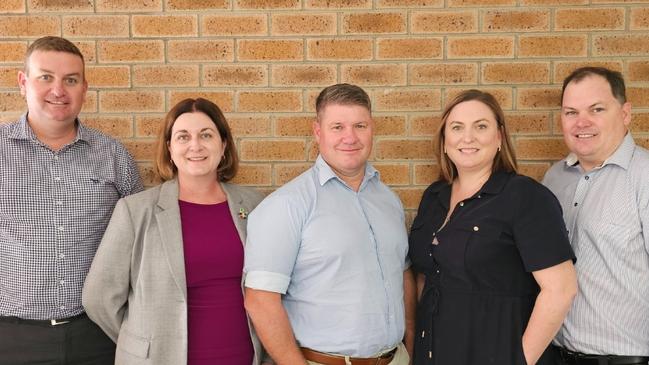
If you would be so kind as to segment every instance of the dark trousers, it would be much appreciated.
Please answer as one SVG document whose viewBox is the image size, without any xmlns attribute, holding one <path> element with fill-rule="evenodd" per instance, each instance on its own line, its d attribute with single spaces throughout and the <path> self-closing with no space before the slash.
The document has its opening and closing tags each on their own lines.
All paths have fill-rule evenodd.
<svg viewBox="0 0 649 365">
<path fill-rule="evenodd" d="M 0 322 L 0 365 L 113 365 L 115 357 L 115 345 L 96 324 L 94 324 L 88 317 L 84 316 L 69 323 L 54 326 L 43 324 L 24 323 L 19 320 L 14 321 L 3 318 Z"/>
</svg>

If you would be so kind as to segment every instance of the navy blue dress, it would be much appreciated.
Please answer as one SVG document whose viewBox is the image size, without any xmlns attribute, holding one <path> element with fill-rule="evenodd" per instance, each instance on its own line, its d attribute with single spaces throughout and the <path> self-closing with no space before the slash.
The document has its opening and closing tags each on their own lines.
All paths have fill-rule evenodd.
<svg viewBox="0 0 649 365">
<path fill-rule="evenodd" d="M 459 365 L 487 364 L 506 365 L 526 365 L 522 349 L 522 338 L 540 289 L 531 273 L 574 258 L 558 201 L 549 190 L 531 178 L 511 173 L 498 172 L 492 175 L 479 191 L 470 198 L 458 203 L 446 225 L 440 230 L 449 209 L 451 185 L 439 181 L 433 184 L 425 191 L 409 237 L 410 250 L 409 254 L 416 271 L 425 275 L 425 284 L 417 311 L 414 364 Z M 548 348 L 537 363 L 541 365 L 552 364 L 556 361 L 552 348 Z"/>
</svg>

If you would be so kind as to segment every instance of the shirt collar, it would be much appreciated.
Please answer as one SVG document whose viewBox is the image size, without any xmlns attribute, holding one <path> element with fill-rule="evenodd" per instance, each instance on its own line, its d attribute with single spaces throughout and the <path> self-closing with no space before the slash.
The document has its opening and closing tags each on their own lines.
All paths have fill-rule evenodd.
<svg viewBox="0 0 649 365">
<path fill-rule="evenodd" d="M 19 117 L 18 123 L 15 124 L 12 131 L 9 134 L 9 138 L 16 139 L 31 140 L 39 142 L 28 122 L 27 117 L 27 112 Z M 74 120 L 78 127 L 76 136 L 74 140 L 70 144 L 76 143 L 78 141 L 82 141 L 89 142 L 88 136 L 89 138 L 91 135 L 87 130 L 87 128 L 78 119 Z"/>
<path fill-rule="evenodd" d="M 346 183 L 341 179 L 338 176 L 328 164 L 322 157 L 321 155 L 318 155 L 315 164 L 317 171 L 319 182 L 321 186 L 322 186 L 330 180 L 332 179 L 336 179 L 346 185 Z M 379 178 L 379 172 L 367 161 L 365 165 L 365 170 L 363 180 L 360 186 L 362 188 L 370 180 L 376 177 Z"/>
<path fill-rule="evenodd" d="M 636 146 L 630 132 L 627 132 L 622 142 L 611 156 L 608 157 L 600 167 L 595 168 L 601 168 L 609 164 L 614 164 L 619 166 L 626 170 L 630 163 Z M 576 154 L 571 153 L 566 157 L 565 162 L 568 167 L 578 167 L 578 158 Z"/>
</svg>

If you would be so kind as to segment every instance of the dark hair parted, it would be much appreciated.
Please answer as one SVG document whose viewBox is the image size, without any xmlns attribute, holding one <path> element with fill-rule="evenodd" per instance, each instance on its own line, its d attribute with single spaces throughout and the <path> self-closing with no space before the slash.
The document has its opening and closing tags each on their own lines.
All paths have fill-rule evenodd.
<svg viewBox="0 0 649 365">
<path fill-rule="evenodd" d="M 366 108 L 371 113 L 371 100 L 367 93 L 361 88 L 355 85 L 344 83 L 329 86 L 323 89 L 318 96 L 316 100 L 316 112 L 319 120 L 321 113 L 327 105 L 333 104 L 344 105 L 357 105 Z"/>
<path fill-rule="evenodd" d="M 163 126 L 159 134 L 157 142 L 155 161 L 155 172 L 163 182 L 176 177 L 177 173 L 177 168 L 172 162 L 168 146 L 171 139 L 172 129 L 175 122 L 178 117 L 185 113 L 201 112 L 207 115 L 214 123 L 222 141 L 225 143 L 224 155 L 217 168 L 217 176 L 219 181 L 226 182 L 234 178 L 238 169 L 238 157 L 231 131 L 224 115 L 218 106 L 211 101 L 201 98 L 194 99 L 188 98 L 179 102 L 169 111 L 165 117 Z"/>
<path fill-rule="evenodd" d="M 561 94 L 561 100 L 563 103 L 563 98 L 566 87 L 571 83 L 577 83 L 590 76 L 599 76 L 605 79 L 608 83 L 611 89 L 612 95 L 617 99 L 620 104 L 625 104 L 627 100 L 624 78 L 620 72 L 601 67 L 592 67 L 582 67 L 575 70 L 568 76 L 564 79 Z"/>
<path fill-rule="evenodd" d="M 45 36 L 34 41 L 26 50 L 24 61 L 24 72 L 28 75 L 29 57 L 36 51 L 48 51 L 69 53 L 80 57 L 85 69 L 85 61 L 83 55 L 77 46 L 73 43 L 65 38 L 54 36 Z M 85 79 L 85 72 L 84 77 Z"/>
<path fill-rule="evenodd" d="M 451 112 L 458 104 L 469 101 L 477 101 L 482 103 L 488 107 L 494 114 L 498 128 L 501 134 L 501 148 L 494 157 L 492 168 L 492 173 L 501 171 L 510 172 L 517 172 L 517 165 L 515 153 L 512 142 L 506 127 L 504 113 L 494 96 L 489 93 L 474 89 L 470 89 L 462 92 L 446 105 L 441 117 L 441 122 L 438 128 L 435 140 L 434 153 L 439 165 L 439 179 L 452 183 L 457 176 L 457 168 L 444 151 L 445 139 L 445 130 L 448 118 Z"/>
</svg>

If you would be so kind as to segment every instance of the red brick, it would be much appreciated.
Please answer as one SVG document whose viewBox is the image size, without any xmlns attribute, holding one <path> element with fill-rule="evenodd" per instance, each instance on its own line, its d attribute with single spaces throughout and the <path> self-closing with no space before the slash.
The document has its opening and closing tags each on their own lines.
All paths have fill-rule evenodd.
<svg viewBox="0 0 649 365">
<path fill-rule="evenodd" d="M 332 65 L 303 64 L 305 65 L 276 65 L 272 66 L 272 86 L 327 86 L 335 83 L 337 76 L 336 67 Z"/>
<path fill-rule="evenodd" d="M 502 36 L 498 37 L 490 36 L 486 37 L 482 36 L 474 37 L 470 37 L 448 38 L 447 49 L 449 59 L 458 58 L 482 58 L 489 57 L 493 58 L 514 57 L 514 38 L 511 36 Z"/>
<path fill-rule="evenodd" d="M 435 89 L 385 89 L 374 93 L 374 106 L 375 110 L 380 111 L 384 110 L 388 111 L 405 110 L 419 111 L 426 110 L 439 110 L 441 106 L 441 94 L 439 90 Z"/>
<path fill-rule="evenodd" d="M 379 0 L 377 5 L 379 8 L 383 7 L 387 8 L 396 7 L 434 7 L 441 8 L 444 4 L 444 0 Z"/>
<path fill-rule="evenodd" d="M 83 105 L 81 111 L 81 113 L 85 114 L 86 113 L 94 113 L 98 111 L 97 104 L 97 91 L 89 90 L 86 94 Z"/>
<path fill-rule="evenodd" d="M 238 111 L 243 112 L 296 112 L 302 110 L 302 103 L 301 92 L 297 91 L 253 91 L 249 92 L 240 92 L 239 96 Z"/>
<path fill-rule="evenodd" d="M 27 48 L 27 42 L 20 42 L 4 41 L 0 43 L 0 62 L 5 63 L 14 63 L 23 62 L 25 52 Z"/>
<path fill-rule="evenodd" d="M 307 60 L 355 60 L 353 61 L 370 60 L 372 57 L 372 41 L 365 39 L 309 39 L 307 45 Z"/>
<path fill-rule="evenodd" d="M 23 70 L 23 67 L 13 66 L 8 66 L 4 67 L 0 67 L 0 88 L 13 88 L 18 86 L 17 78 L 18 72 Z"/>
<path fill-rule="evenodd" d="M 386 38 L 377 40 L 378 53 L 377 54 L 377 59 L 424 59 L 441 58 L 443 50 L 443 40 L 441 37 L 433 38 L 417 38 L 409 37 L 407 38 Z"/>
<path fill-rule="evenodd" d="M 649 61 L 641 60 L 636 61 L 628 61 L 628 72 L 626 76 L 629 81 L 649 81 Z"/>
<path fill-rule="evenodd" d="M 560 100 L 561 88 L 519 88 L 517 94 L 517 103 L 518 109 L 555 109 L 560 107 Z"/>
<path fill-rule="evenodd" d="M 506 116 L 506 122 L 507 128 L 510 134 L 549 134 L 552 121 L 551 113 L 522 113 L 518 112 L 516 113 L 508 113 Z"/>
<path fill-rule="evenodd" d="M 477 6 L 511 6 L 516 5 L 516 0 L 447 0 L 447 7 L 459 7 L 470 6 L 468 7 Z"/>
<path fill-rule="evenodd" d="M 410 171 L 408 164 L 398 164 L 378 163 L 374 163 L 373 166 L 379 171 L 381 180 L 384 183 L 390 185 L 408 185 L 410 182 Z"/>
<path fill-rule="evenodd" d="M 521 138 L 516 139 L 514 143 L 518 159 L 523 160 L 559 160 L 563 158 L 567 155 L 568 151 L 563 141 L 563 138 Z"/>
<path fill-rule="evenodd" d="M 96 0 L 96 11 L 99 12 L 157 12 L 162 11 L 162 0 L 142 0 L 138 1 L 126 0 Z M 87 0 L 82 0 L 86 2 L 92 2 Z M 43 0 L 47 2 L 52 0 Z"/>
<path fill-rule="evenodd" d="M 235 9 L 289 9 L 293 8 L 294 9 L 299 8 L 301 1 L 299 0 L 234 0 L 234 5 Z"/>
<path fill-rule="evenodd" d="M 593 56 L 649 56 L 649 37 L 645 34 L 634 34 L 632 35 L 614 35 L 608 36 L 604 35 L 600 36 L 593 36 Z"/>
<path fill-rule="evenodd" d="M 649 87 L 627 87 L 627 100 L 631 102 L 634 107 L 643 108 L 649 107 Z"/>
<path fill-rule="evenodd" d="M 555 13 L 555 29 L 558 30 L 619 30 L 624 29 L 625 21 L 625 12 L 623 8 L 594 8 L 590 9 L 578 8 L 566 8 L 564 9 L 557 9 Z"/>
<path fill-rule="evenodd" d="M 219 87 L 228 86 L 268 86 L 268 70 L 266 65 L 229 64 L 227 65 L 205 65 L 203 68 L 203 86 L 210 86 Z"/>
<path fill-rule="evenodd" d="M 462 84 L 476 84 L 478 80 L 477 73 L 477 64 L 473 63 L 456 63 L 456 64 L 444 62 L 437 64 L 413 64 L 409 65 L 410 85 L 439 85 Z"/>
<path fill-rule="evenodd" d="M 632 116 L 632 121 L 630 125 L 630 130 L 634 133 L 645 133 L 649 132 L 649 112 L 643 112 L 633 111 Z"/>
<path fill-rule="evenodd" d="M 482 19 L 482 32 L 518 32 L 541 31 L 545 31 L 549 30 L 550 10 L 493 10 L 484 12 Z"/>
<path fill-rule="evenodd" d="M 167 65 L 163 65 L 147 66 L 139 65 L 133 67 L 133 84 L 137 87 L 149 87 L 172 86 L 185 87 L 198 86 L 199 72 L 198 65 L 179 66 Z"/>
<path fill-rule="evenodd" d="M 501 62 L 497 63 L 491 62 L 486 62 L 482 64 L 482 83 L 489 84 L 513 84 L 522 83 L 526 84 L 533 83 L 539 84 L 541 83 L 548 84 L 550 77 L 550 66 L 549 62 L 518 62 L 514 63 L 510 62 Z"/>
<path fill-rule="evenodd" d="M 406 84 L 406 66 L 398 64 L 375 64 L 355 65 L 345 65 L 341 66 L 341 81 L 343 82 L 365 86 L 402 86 Z"/>
<path fill-rule="evenodd" d="M 145 187 L 150 187 L 158 185 L 162 182 L 158 175 L 156 174 L 152 163 L 148 162 L 138 162 L 137 165 L 139 170 L 140 176 Z"/>
<path fill-rule="evenodd" d="M 197 36 L 197 19 L 195 15 L 131 15 L 132 33 L 134 37 L 170 37 L 193 36 Z"/>
<path fill-rule="evenodd" d="M 69 13 L 72 12 L 93 12 L 93 2 L 90 0 L 28 0 L 28 8 L 30 13 L 51 12 L 65 11 Z"/>
<path fill-rule="evenodd" d="M 374 125 L 374 136 L 401 136 L 405 134 L 406 130 L 406 122 L 405 117 L 401 116 L 391 115 L 373 115 Z"/>
<path fill-rule="evenodd" d="M 425 189 L 423 188 L 397 188 L 392 190 L 398 195 L 402 202 L 403 207 L 406 209 L 415 209 L 419 206 L 423 193 Z"/>
<path fill-rule="evenodd" d="M 306 145 L 304 140 L 289 140 L 285 139 L 279 140 L 255 140 L 243 139 L 240 143 L 240 156 L 243 161 L 304 161 L 306 154 Z"/>
<path fill-rule="evenodd" d="M 438 180 L 439 174 L 439 169 L 438 165 L 434 164 L 414 164 L 414 185 L 429 185 L 434 181 Z"/>
<path fill-rule="evenodd" d="M 237 184 L 248 185 L 267 186 L 271 185 L 271 166 L 267 164 L 255 164 L 243 163 L 239 165 L 239 170 L 236 175 L 232 182 Z"/>
<path fill-rule="evenodd" d="M 548 169 L 549 169 L 550 165 L 549 163 L 520 163 L 518 171 L 519 174 L 531 177 L 536 180 L 540 182 Z"/>
<path fill-rule="evenodd" d="M 410 134 L 413 136 L 433 136 L 436 132 L 441 122 L 441 117 L 437 114 L 432 114 L 428 113 L 423 115 L 416 115 L 410 118 Z"/>
<path fill-rule="evenodd" d="M 160 62 L 164 60 L 164 43 L 160 40 L 131 40 L 127 41 L 99 41 L 97 46 L 98 50 L 98 57 L 100 62 Z"/>
<path fill-rule="evenodd" d="M 637 8 L 631 9 L 630 24 L 630 30 L 645 30 L 649 29 L 649 8 L 644 7 L 642 8 Z"/>
<path fill-rule="evenodd" d="M 101 112 L 160 112 L 164 111 L 164 91 L 101 91 L 99 98 L 99 106 Z"/>
<path fill-rule="evenodd" d="M 234 99 L 233 92 L 227 91 L 208 91 L 202 88 L 201 91 L 173 91 L 169 92 L 169 98 L 168 105 L 172 106 L 185 99 L 190 98 L 194 99 L 199 98 L 203 98 L 209 100 L 214 103 L 225 113 L 233 111 Z"/>
<path fill-rule="evenodd" d="M 479 90 L 492 94 L 498 102 L 503 110 L 508 110 L 512 108 L 513 104 L 512 91 L 511 87 L 480 87 Z M 461 92 L 466 90 L 468 88 L 447 88 L 444 99 L 446 102 L 450 102 L 455 96 Z"/>
<path fill-rule="evenodd" d="M 312 135 L 313 128 L 312 127 L 315 119 L 314 115 L 303 116 L 299 115 L 297 116 L 292 115 L 288 116 L 280 116 L 275 119 L 275 135 L 285 137 L 307 137 Z"/>
<path fill-rule="evenodd" d="M 84 115 L 82 119 L 83 125 L 97 129 L 107 134 L 117 138 L 132 137 L 133 135 L 133 122 L 131 116 L 119 116 L 97 115 Z"/>
<path fill-rule="evenodd" d="M 242 36 L 251 35 L 267 35 L 268 31 L 268 27 L 267 16 L 259 14 L 241 15 L 228 14 L 226 15 L 206 15 L 201 18 L 201 34 L 204 36 L 208 35 L 217 36 L 221 36 L 228 35 L 233 36 L 238 35 Z"/>
<path fill-rule="evenodd" d="M 156 140 L 146 139 L 140 139 L 134 140 L 130 140 L 122 141 L 126 148 L 136 161 L 151 161 L 154 159 L 155 153 Z"/>
<path fill-rule="evenodd" d="M 60 35 L 60 21 L 58 17 L 52 16 L 38 16 L 34 15 L 24 16 L 5 16 L 0 17 L 0 33 L 3 38 L 24 37 L 39 37 L 45 34 L 56 35 Z"/>
<path fill-rule="evenodd" d="M 129 17 L 126 15 L 79 15 L 77 16 L 67 16 L 63 17 L 63 36 L 68 37 L 128 37 L 129 33 Z"/>
<path fill-rule="evenodd" d="M 0 91 L 0 112 L 10 112 L 14 113 L 26 111 L 26 105 L 23 98 L 18 91 Z"/>
<path fill-rule="evenodd" d="M 335 13 L 321 13 L 303 14 L 272 14 L 272 23 L 271 34 L 276 35 L 311 35 L 315 34 L 328 35 L 332 35 L 336 34 L 336 30 L 337 22 Z"/>
<path fill-rule="evenodd" d="M 0 13 L 24 13 L 26 9 L 25 10 L 25 5 L 24 0 L 4 0 L 0 5 Z"/>
<path fill-rule="evenodd" d="M 433 142 L 429 139 L 379 139 L 375 144 L 376 156 L 377 160 L 389 160 L 393 159 L 404 160 L 429 160 L 433 158 Z"/>
<path fill-rule="evenodd" d="M 168 57 L 169 61 L 223 61 L 232 62 L 234 59 L 234 42 L 231 40 L 170 40 L 168 43 Z"/>
<path fill-rule="evenodd" d="M 411 27 L 413 33 L 469 33 L 477 31 L 478 19 L 475 11 L 428 11 L 426 12 L 413 12 L 411 16 Z"/>
<path fill-rule="evenodd" d="M 166 8 L 168 11 L 183 10 L 201 10 L 224 9 L 228 9 L 230 4 L 230 0 L 166 0 Z"/>
<path fill-rule="evenodd" d="M 526 36 L 524 35 L 519 37 L 519 57 L 546 57 L 569 56 L 580 56 L 582 57 L 587 55 L 587 35 L 542 36 Z"/>
<path fill-rule="evenodd" d="M 303 49 L 303 42 L 300 40 L 275 39 L 269 40 L 238 40 L 238 54 L 237 59 L 245 61 L 256 61 L 254 60 L 276 61 L 303 60 L 304 56 Z"/>
<path fill-rule="evenodd" d="M 363 8 L 372 8 L 372 0 L 305 0 L 305 8 L 329 8 L 333 9 L 356 8 L 354 9 Z"/>
<path fill-rule="evenodd" d="M 274 165 L 274 179 L 275 185 L 280 186 L 290 181 L 302 173 L 310 168 L 314 164 L 310 163 L 292 163 L 288 164 Z"/>
<path fill-rule="evenodd" d="M 86 78 L 90 87 L 93 88 L 105 88 L 112 87 L 110 88 L 130 87 L 130 71 L 128 66 L 93 66 L 91 67 L 86 67 Z"/>
<path fill-rule="evenodd" d="M 237 115 L 236 116 L 228 115 L 227 118 L 228 123 L 235 138 L 254 136 L 266 136 L 270 135 L 271 128 L 270 118 L 266 117 Z"/>
<path fill-rule="evenodd" d="M 138 137 L 157 137 L 160 132 L 160 129 L 163 127 L 165 115 L 163 114 L 147 114 L 143 115 L 135 115 L 135 135 Z"/>
<path fill-rule="evenodd" d="M 406 16 L 402 13 L 353 13 L 343 15 L 342 22 L 342 32 L 347 34 L 368 33 L 376 34 L 379 33 L 404 33 L 406 30 Z"/>
</svg>

